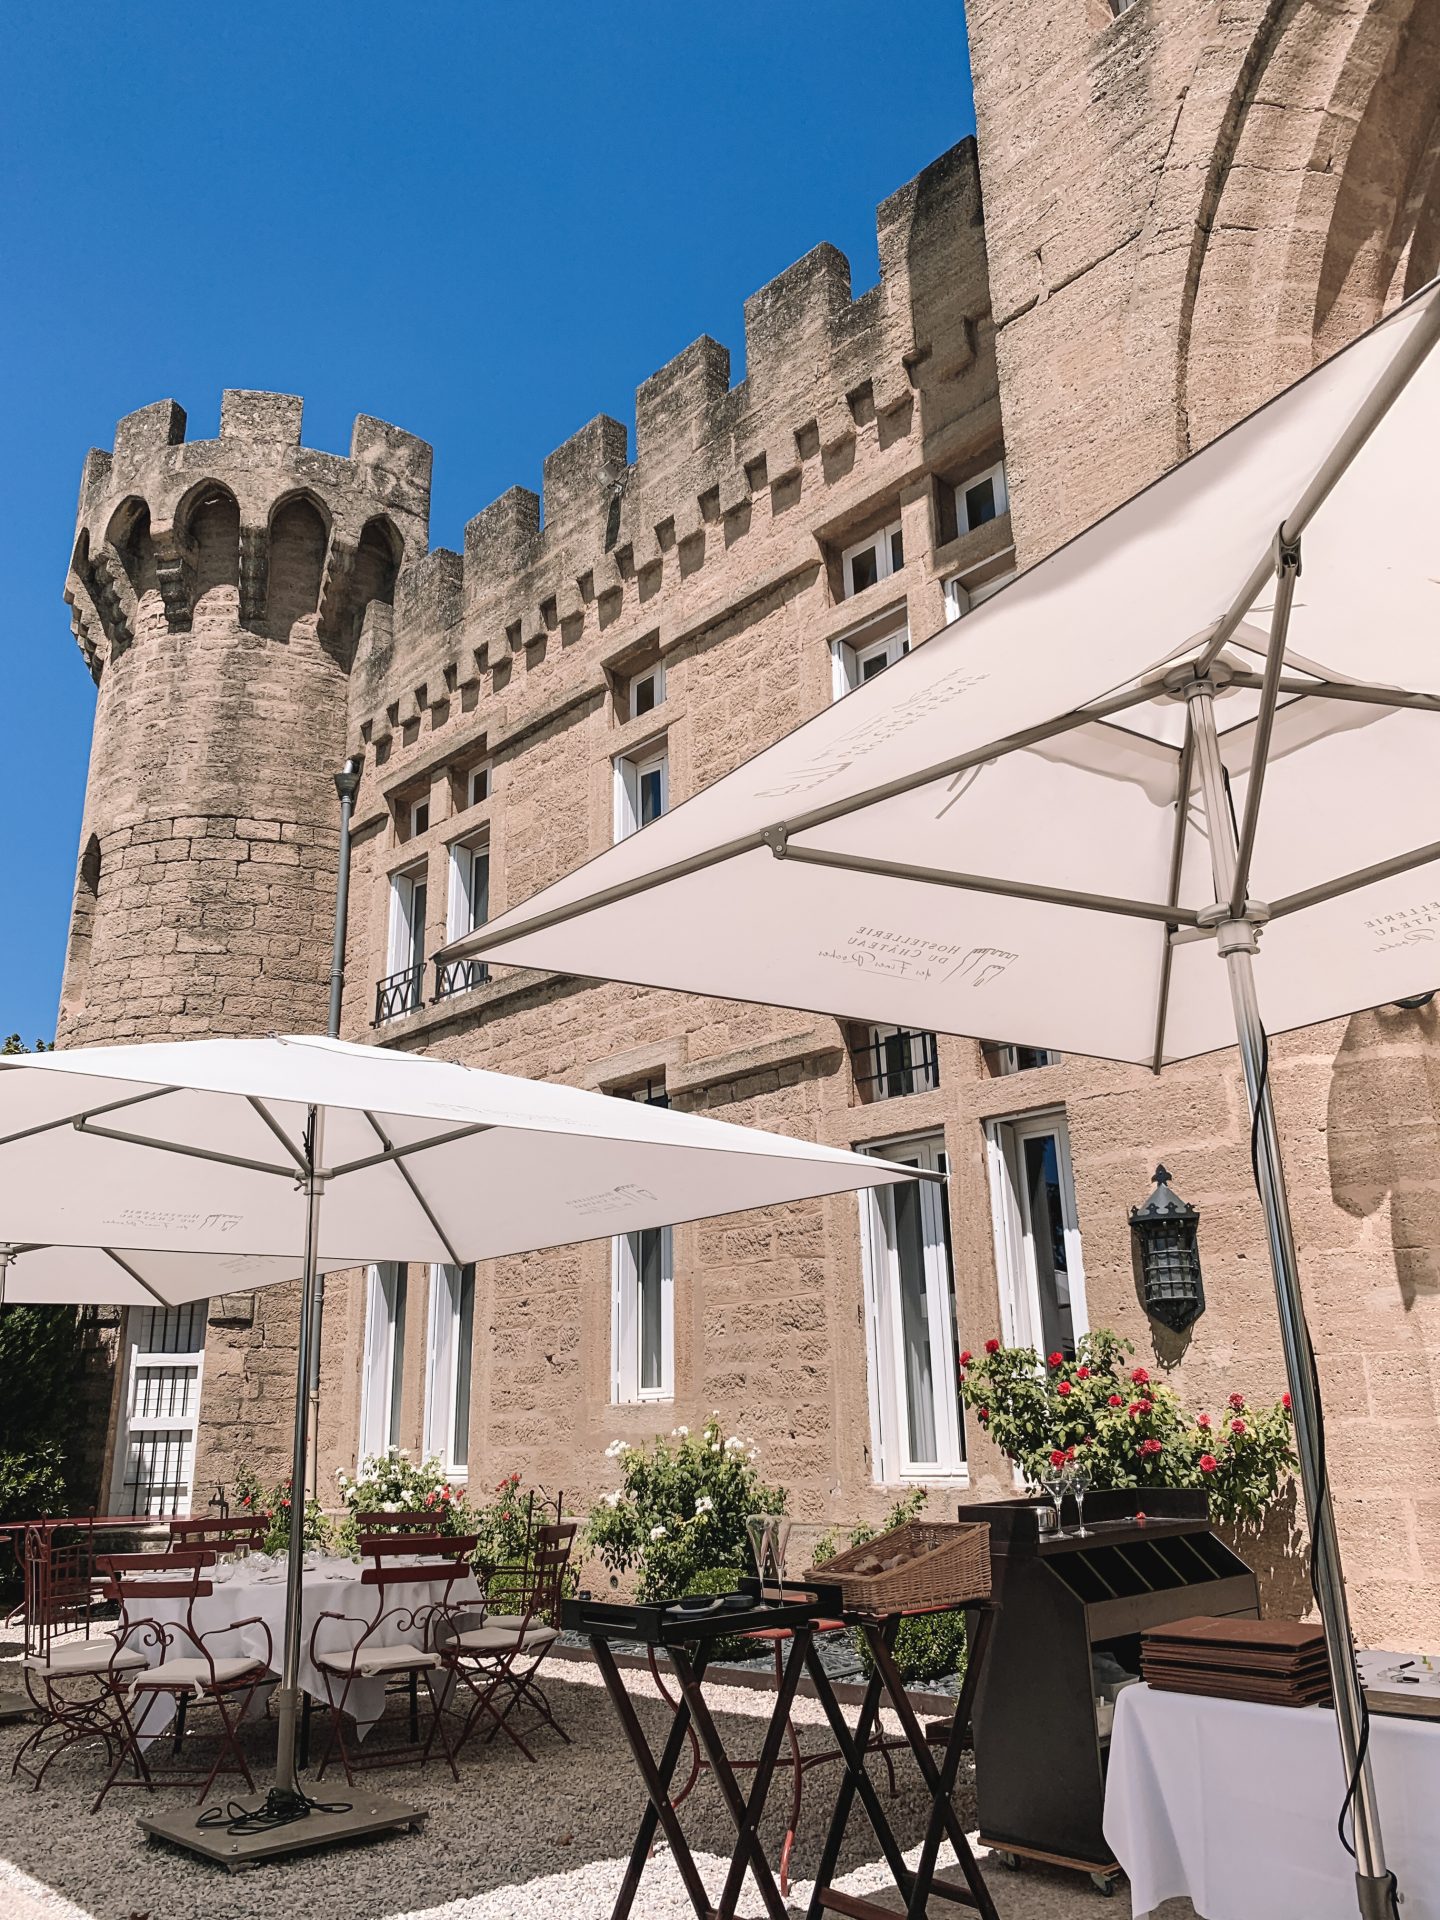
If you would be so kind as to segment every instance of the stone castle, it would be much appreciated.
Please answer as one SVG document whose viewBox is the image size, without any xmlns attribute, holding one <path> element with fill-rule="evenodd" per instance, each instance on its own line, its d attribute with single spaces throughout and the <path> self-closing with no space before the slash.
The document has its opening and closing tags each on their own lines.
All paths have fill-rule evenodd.
<svg viewBox="0 0 1440 1920">
<path fill-rule="evenodd" d="M 337 863 L 336 769 L 360 756 L 342 1034 L 915 1158 L 950 1171 L 948 1213 L 903 1220 L 853 1196 L 435 1275 L 414 1267 L 330 1279 L 324 1316 L 321 1487 L 377 1444 L 437 1451 L 482 1489 L 513 1469 L 582 1505 L 613 1481 L 604 1448 L 721 1412 L 808 1521 L 881 1514 L 907 1479 L 947 1504 L 1004 1488 L 1004 1462 L 954 1407 L 955 1350 L 995 1332 L 1039 1342 L 1111 1325 L 1159 1359 L 1195 1403 L 1279 1391 L 1281 1366 L 1237 1064 L 1228 1054 L 1150 1075 L 1033 1051 L 1023 1035 L 913 1036 L 761 1007 L 433 959 L 445 940 L 525 897 L 721 774 L 945 624 L 1358 332 L 1435 271 L 1440 250 L 1440 0 L 1239 0 L 1222 8 L 1180 0 L 970 0 L 978 130 L 879 207 L 879 284 L 854 298 L 845 257 L 823 244 L 745 303 L 745 379 L 732 385 L 728 350 L 703 336 L 638 389 L 634 432 L 602 415 L 545 459 L 541 495 L 516 486 L 469 522 L 463 553 L 428 549 L 429 447 L 363 415 L 344 458 L 304 447 L 298 397 L 227 392 L 217 440 L 186 441 L 184 411 L 168 400 L 129 415 L 86 465 L 66 600 L 99 693 L 58 1041 L 324 1029 Z M 1333 1480 L 1358 1629 L 1371 1637 L 1440 1627 L 1440 1063 L 1434 1005 L 1369 1014 L 1277 1042 L 1274 1077 L 1327 1406 Z M 286 1287 L 118 1325 L 96 1499 L 113 1510 L 198 1506 L 244 1462 L 284 1470 L 298 1302 Z M 1208 1311 L 1183 1343 L 1144 1319 L 1127 1216 L 1162 1158 L 1200 1214 Z"/>
</svg>

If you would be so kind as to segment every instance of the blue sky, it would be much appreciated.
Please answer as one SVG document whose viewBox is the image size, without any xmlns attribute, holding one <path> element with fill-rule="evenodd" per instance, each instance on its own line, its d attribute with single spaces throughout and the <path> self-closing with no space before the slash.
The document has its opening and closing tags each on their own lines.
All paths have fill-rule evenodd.
<svg viewBox="0 0 1440 1920">
<path fill-rule="evenodd" d="M 512 483 L 538 488 L 543 455 L 601 410 L 633 424 L 634 387 L 703 331 L 725 342 L 743 374 L 742 299 L 822 239 L 848 253 L 857 292 L 877 277 L 873 206 L 974 127 L 960 0 L 809 0 L 699 7 L 668 0 L 551 0 L 541 7 L 446 3 L 189 6 L 29 5 L 7 8 L 0 225 L 0 439 L 4 732 L 0 859 L 11 916 L 0 952 L 0 1032 L 53 1033 L 94 701 L 61 598 L 82 459 L 126 411 L 168 395 L 187 409 L 191 439 L 214 435 L 223 386 L 303 393 L 307 444 L 344 452 L 355 412 L 375 413 L 434 442 L 433 544 L 459 546 L 464 522 Z"/>
</svg>

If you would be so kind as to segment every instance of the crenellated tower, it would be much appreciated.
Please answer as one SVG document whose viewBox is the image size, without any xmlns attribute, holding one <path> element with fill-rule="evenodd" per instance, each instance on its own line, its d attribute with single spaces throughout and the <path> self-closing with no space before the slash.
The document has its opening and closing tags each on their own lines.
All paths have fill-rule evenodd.
<svg viewBox="0 0 1440 1920">
<path fill-rule="evenodd" d="M 223 395 L 219 438 L 187 443 L 183 409 L 166 399 L 120 420 L 112 452 L 92 451 L 85 466 L 66 600 L 98 693 L 72 924 L 57 1035 L 62 1044 L 323 1025 L 338 836 L 332 775 L 344 755 L 349 676 L 357 655 L 386 656 L 398 577 L 427 550 L 431 448 L 421 440 L 365 415 L 356 419 L 348 458 L 303 447 L 299 396 L 230 390 Z"/>
</svg>

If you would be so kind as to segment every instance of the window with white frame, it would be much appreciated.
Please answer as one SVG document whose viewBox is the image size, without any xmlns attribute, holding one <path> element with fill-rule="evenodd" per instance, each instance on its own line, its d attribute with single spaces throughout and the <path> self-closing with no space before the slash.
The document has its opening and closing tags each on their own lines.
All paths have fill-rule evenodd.
<svg viewBox="0 0 1440 1920">
<path fill-rule="evenodd" d="M 426 866 L 419 865 L 391 876 L 387 974 L 378 987 L 375 1019 L 378 1024 L 417 1009 L 423 1002 L 428 890 Z"/>
<path fill-rule="evenodd" d="M 1073 1357 L 1078 1339 L 1088 1330 L 1083 1265 L 1067 1123 L 1062 1109 L 987 1122 L 986 1133 L 1002 1323 L 1007 1343 L 1033 1347 L 1041 1355 L 1057 1351 Z"/>
<path fill-rule="evenodd" d="M 935 1089 L 939 1084 L 938 1047 L 934 1031 L 903 1029 L 887 1025 L 869 1025 L 853 1030 L 852 1059 L 855 1081 L 862 1100 L 883 1100 Z"/>
<path fill-rule="evenodd" d="M 475 1272 L 473 1264 L 458 1266 L 445 1264 L 431 1267 L 424 1404 L 424 1453 L 440 1458 L 448 1474 L 461 1479 L 467 1474 L 474 1328 Z"/>
<path fill-rule="evenodd" d="M 614 838 L 617 842 L 663 815 L 668 809 L 668 764 L 666 744 L 660 741 L 629 755 L 619 756 L 614 760 Z"/>
<path fill-rule="evenodd" d="M 208 1300 L 171 1308 L 130 1308 L 126 1317 L 125 1387 L 115 1454 L 113 1511 L 126 1515 L 188 1516 L 191 1510 L 194 1458 L 202 1380 Z"/>
<path fill-rule="evenodd" d="M 1058 1064 L 1063 1060 L 1063 1054 L 1055 1050 L 1008 1043 L 985 1043 L 982 1049 L 991 1074 L 997 1078 Z"/>
<path fill-rule="evenodd" d="M 842 552 L 843 597 L 850 598 L 899 571 L 904 565 L 902 525 L 898 519 Z"/>
<path fill-rule="evenodd" d="M 955 491 L 957 534 L 961 536 L 974 531 L 1007 511 L 1009 506 L 1005 464 L 1002 460 L 985 470 L 957 484 Z"/>
<path fill-rule="evenodd" d="M 665 700 L 665 676 L 663 664 L 658 661 L 630 677 L 627 686 L 628 718 L 632 720 L 656 709 Z"/>
<path fill-rule="evenodd" d="M 1016 577 L 1016 569 L 1012 566 L 977 583 L 973 582 L 963 572 L 952 575 L 943 582 L 946 624 L 951 623 L 984 602 Z"/>
<path fill-rule="evenodd" d="M 489 918 L 490 845 L 488 829 L 450 847 L 447 937 L 451 942 L 485 925 Z M 489 978 L 486 962 L 476 959 L 441 960 L 437 960 L 435 990 L 437 1000 L 482 984 Z"/>
<path fill-rule="evenodd" d="M 428 790 L 424 795 L 411 800 L 409 804 L 409 837 L 416 837 L 426 832 L 430 824 L 430 798 Z"/>
<path fill-rule="evenodd" d="M 674 1396 L 674 1289 L 672 1233 L 667 1227 L 646 1229 L 616 1237 L 612 1243 L 612 1398 L 616 1403 L 671 1400 Z"/>
<path fill-rule="evenodd" d="M 371 1266 L 368 1271 L 360 1419 L 359 1456 L 361 1460 L 379 1455 L 400 1442 L 408 1272 L 405 1263 L 386 1262 Z"/>
<path fill-rule="evenodd" d="M 492 764 L 488 757 L 469 768 L 466 777 L 466 805 L 472 808 L 490 798 L 491 788 Z"/>
<path fill-rule="evenodd" d="M 921 1179 L 860 1194 L 873 1466 L 877 1482 L 890 1485 L 909 1479 L 965 1478 L 965 1443 L 958 1391 L 958 1343 L 947 1189 L 943 1181 Z M 948 1171 L 942 1135 L 938 1133 L 864 1149 L 933 1175 Z"/>
<path fill-rule="evenodd" d="M 886 670 L 911 650 L 908 627 L 902 624 L 880 637 L 854 640 L 838 639 L 831 642 L 832 666 L 832 697 L 837 699 Z"/>
</svg>

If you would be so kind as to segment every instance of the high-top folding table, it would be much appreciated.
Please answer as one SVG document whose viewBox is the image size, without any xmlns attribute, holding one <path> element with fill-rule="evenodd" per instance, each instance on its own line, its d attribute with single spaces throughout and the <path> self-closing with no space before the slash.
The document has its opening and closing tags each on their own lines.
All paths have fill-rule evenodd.
<svg viewBox="0 0 1440 1920">
<path fill-rule="evenodd" d="M 839 1588 L 822 1583 L 787 1591 L 780 1602 L 761 1602 L 754 1581 L 746 1582 L 746 1607 L 715 1602 L 703 1612 L 661 1602 L 643 1606 L 568 1600 L 562 1613 L 565 1628 L 586 1635 L 646 1788 L 647 1798 L 611 1920 L 628 1918 L 658 1829 L 663 1829 L 698 1920 L 733 1920 L 748 1866 L 770 1920 L 788 1920 L 788 1910 L 759 1839 L 760 1822 L 799 1680 L 807 1672 L 842 1755 L 843 1770 L 806 1920 L 834 1911 L 857 1920 L 894 1920 L 893 1911 L 831 1886 L 855 1798 L 859 1798 L 912 1920 L 923 1920 L 931 1897 L 969 1906 L 988 1920 L 999 1919 L 951 1800 L 961 1757 L 968 1743 L 970 1712 L 987 1645 L 992 1611 L 988 1604 L 970 1605 L 968 1670 L 938 1758 L 906 1695 L 892 1652 L 902 1615 L 868 1616 L 845 1610 Z M 781 1628 L 791 1635 L 749 1795 L 744 1795 L 701 1687 L 714 1641 L 743 1632 Z M 670 1788 L 692 1721 L 736 1830 L 736 1842 L 718 1905 L 711 1904 L 670 1797 Z M 864 1756 L 887 1694 L 929 1791 L 932 1804 L 917 1869 L 909 1870 L 875 1784 L 865 1771 Z M 663 1652 L 677 1677 L 680 1703 L 659 1756 L 652 1751 L 616 1662 L 611 1642 Z M 874 1664 L 854 1732 L 847 1724 L 814 1641 L 818 1623 L 839 1618 L 863 1632 Z M 948 1836 L 967 1884 L 963 1887 L 935 1878 L 939 1845 Z"/>
</svg>

